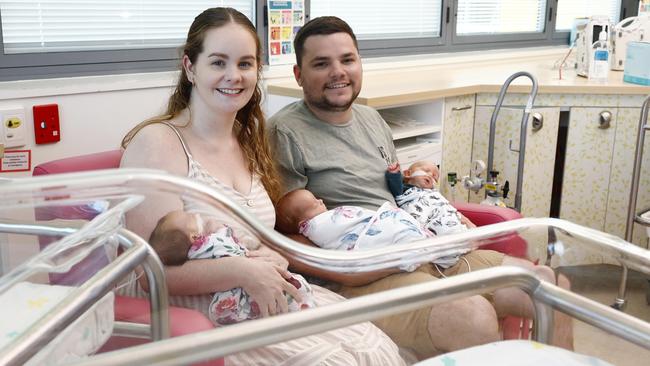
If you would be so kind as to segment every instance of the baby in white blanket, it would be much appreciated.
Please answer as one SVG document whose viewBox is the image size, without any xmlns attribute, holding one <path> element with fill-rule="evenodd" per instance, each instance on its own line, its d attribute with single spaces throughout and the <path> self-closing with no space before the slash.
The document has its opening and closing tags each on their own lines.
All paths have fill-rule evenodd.
<svg viewBox="0 0 650 366">
<path fill-rule="evenodd" d="M 287 194 L 277 203 L 277 211 L 278 229 L 289 234 L 301 234 L 308 238 L 316 245 L 324 249 L 347 250 L 358 250 L 379 248 L 394 244 L 406 243 L 431 237 L 433 234 L 421 226 L 418 221 L 405 211 L 387 202 L 375 211 L 356 206 L 343 206 L 328 210 L 321 200 L 314 197 L 312 193 L 303 189 L 298 189 Z M 433 262 L 445 268 L 452 265 L 458 261 L 457 255 L 437 259 Z M 406 265 L 403 269 L 411 271 L 416 267 Z"/>
<path fill-rule="evenodd" d="M 277 221 L 284 223 L 290 233 L 299 233 L 307 237 L 318 246 L 326 249 L 349 250 L 377 248 L 397 243 L 403 243 L 422 239 L 432 236 L 414 218 L 404 211 L 387 202 L 375 211 L 356 206 L 343 206 L 328 210 L 320 199 L 315 198 L 312 193 L 304 189 L 298 189 L 284 196 L 278 204 L 280 214 Z"/>
</svg>

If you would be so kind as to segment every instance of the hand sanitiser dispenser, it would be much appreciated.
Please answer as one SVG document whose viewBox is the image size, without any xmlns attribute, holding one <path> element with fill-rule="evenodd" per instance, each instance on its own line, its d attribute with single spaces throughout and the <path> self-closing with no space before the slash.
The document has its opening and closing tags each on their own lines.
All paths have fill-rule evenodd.
<svg viewBox="0 0 650 366">
<path fill-rule="evenodd" d="M 576 54 L 576 71 L 578 76 L 588 77 L 592 63 L 594 52 L 593 46 L 599 41 L 600 33 L 603 31 L 608 34 L 610 30 L 609 16 L 595 15 L 590 17 L 587 22 L 576 25 L 576 38 L 575 42 Z"/>
<path fill-rule="evenodd" d="M 589 72 L 588 79 L 601 82 L 606 82 L 608 79 L 610 65 L 609 64 L 608 34 L 605 30 L 602 30 L 599 35 L 598 41 L 592 45 L 592 56 L 590 59 Z"/>
</svg>

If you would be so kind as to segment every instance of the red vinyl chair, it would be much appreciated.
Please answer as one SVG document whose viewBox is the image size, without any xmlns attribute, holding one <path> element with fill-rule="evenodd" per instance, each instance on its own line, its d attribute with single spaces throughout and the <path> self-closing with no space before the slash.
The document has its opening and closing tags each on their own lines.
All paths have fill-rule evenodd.
<svg viewBox="0 0 650 366">
<path fill-rule="evenodd" d="M 34 176 L 104 169 L 118 168 L 121 161 L 122 151 L 118 150 L 109 151 L 57 160 L 41 164 L 35 167 L 33 172 Z M 172 337 L 195 333 L 214 328 L 212 322 L 203 314 L 195 310 L 170 306 L 169 313 L 170 333 Z M 104 249 L 100 247 L 84 260 L 73 267 L 67 273 L 50 275 L 50 282 L 60 284 L 77 284 L 82 282 L 108 262 Z M 135 323 L 150 324 L 149 301 L 146 299 L 115 296 L 115 320 Z M 99 214 L 86 204 L 76 206 L 62 206 L 38 207 L 35 211 L 35 220 L 44 221 L 59 219 L 81 219 L 88 220 Z M 119 337 L 113 337 L 101 348 L 100 352 L 104 352 L 148 342 L 148 340 L 142 339 Z M 39 237 L 39 244 L 42 248 L 50 243 L 55 239 L 48 237 Z M 223 359 L 219 359 L 201 363 L 201 365 L 223 366 Z"/>
</svg>

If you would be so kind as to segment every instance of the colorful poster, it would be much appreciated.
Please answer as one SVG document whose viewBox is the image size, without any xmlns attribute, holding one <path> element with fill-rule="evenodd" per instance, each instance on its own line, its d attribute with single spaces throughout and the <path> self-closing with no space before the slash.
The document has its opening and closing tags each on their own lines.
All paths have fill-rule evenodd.
<svg viewBox="0 0 650 366">
<path fill-rule="evenodd" d="M 293 40 L 297 32 L 304 24 L 304 0 L 296 0 L 284 1 L 268 0 L 268 22 L 269 26 L 268 39 L 269 61 L 269 65 L 291 64 L 295 64 L 295 55 L 293 49 Z"/>
</svg>

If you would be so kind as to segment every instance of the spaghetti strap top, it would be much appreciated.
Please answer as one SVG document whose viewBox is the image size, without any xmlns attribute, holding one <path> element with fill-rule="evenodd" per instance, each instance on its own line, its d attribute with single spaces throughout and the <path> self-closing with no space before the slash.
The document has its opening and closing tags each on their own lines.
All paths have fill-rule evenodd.
<svg viewBox="0 0 650 366">
<path fill-rule="evenodd" d="M 193 158 L 191 151 L 177 127 L 168 122 L 161 122 L 169 127 L 176 135 L 180 142 L 188 162 L 188 170 L 187 177 L 194 180 L 201 182 L 218 190 L 223 193 L 236 202 L 246 208 L 259 220 L 268 227 L 273 228 L 275 224 L 275 211 L 271 201 L 258 175 L 253 172 L 250 192 L 245 195 L 229 186 L 225 185 L 203 168 L 200 163 Z M 199 202 L 183 199 L 185 211 L 214 215 L 214 210 L 200 204 Z"/>
</svg>

